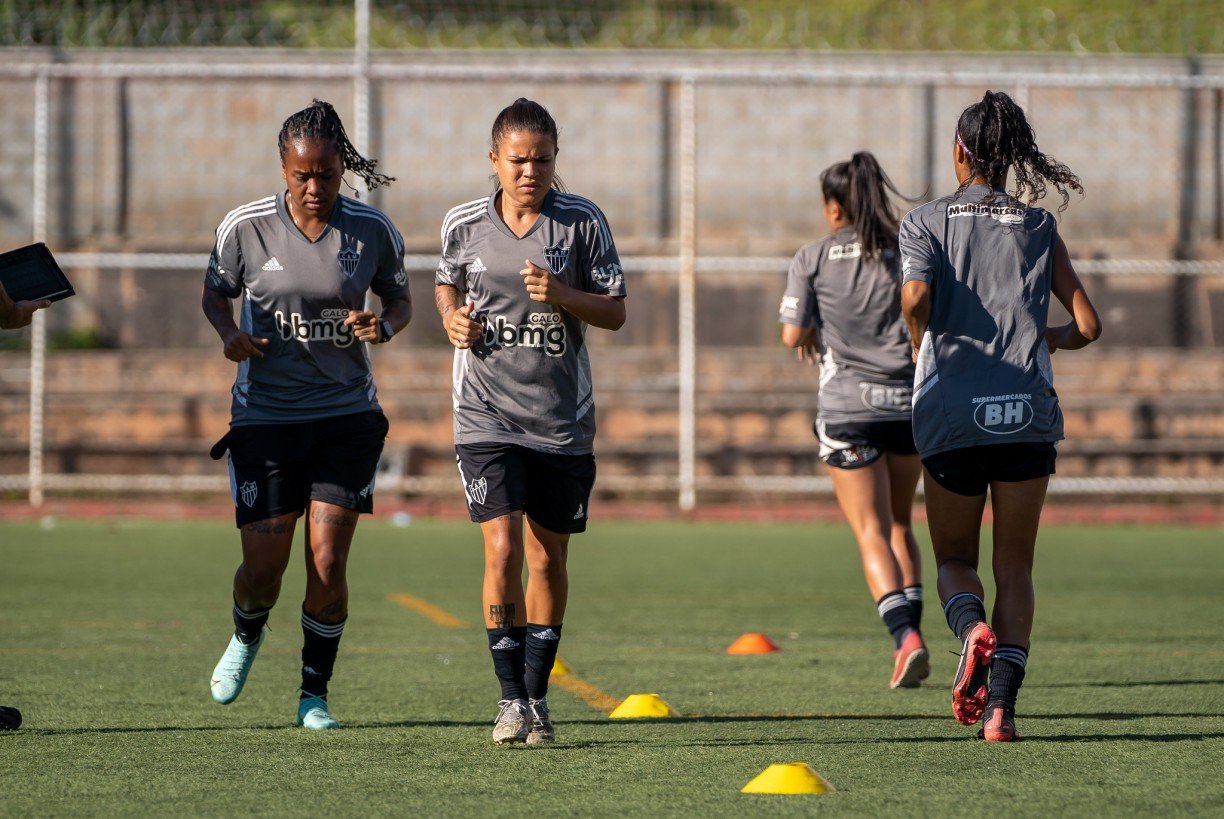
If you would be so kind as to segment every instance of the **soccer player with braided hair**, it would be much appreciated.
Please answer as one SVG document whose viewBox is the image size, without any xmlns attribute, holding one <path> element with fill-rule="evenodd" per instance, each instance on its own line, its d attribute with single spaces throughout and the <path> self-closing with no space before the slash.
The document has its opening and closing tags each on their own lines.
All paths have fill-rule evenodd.
<svg viewBox="0 0 1224 819">
<path fill-rule="evenodd" d="M 1053 214 L 1034 205 L 1052 186 L 1063 198 L 1059 211 L 1065 210 L 1071 190 L 1083 192 L 1079 180 L 1069 169 L 1040 151 L 1023 111 L 1003 92 L 990 92 L 961 113 L 951 149 L 958 188 L 953 194 L 918 207 L 901 220 L 900 235 L 903 273 L 902 308 L 910 330 L 916 367 L 913 404 L 914 435 L 924 467 L 926 508 L 938 570 L 938 589 L 948 624 L 963 646 L 952 689 L 952 711 L 961 724 L 984 723 L 978 735 L 989 741 L 1014 741 L 1016 697 L 1025 676 L 1034 611 L 1032 568 L 1040 515 L 1063 427 L 1050 356 L 1059 349 L 1080 349 L 1099 337 L 1102 323 L 1073 267 Z M 997 597 L 988 621 L 978 566 L 980 530 L 988 491 L 993 514 L 993 572 Z M 1051 294 L 1067 309 L 1072 321 L 1060 326 L 1047 326 Z M 1005 189 L 1009 171 L 1016 182 L 1012 192 Z"/>
<path fill-rule="evenodd" d="M 839 503 L 855 535 L 869 591 L 895 645 L 890 688 L 916 688 L 929 672 L 929 655 L 919 630 L 922 602 L 920 553 L 911 528 L 911 508 L 921 468 L 913 438 L 910 405 L 914 371 L 908 334 L 900 312 L 900 264 L 897 243 L 898 222 L 888 195 L 898 193 L 870 152 L 858 152 L 847 162 L 836 163 L 821 173 L 824 213 L 832 234 L 801 248 L 792 262 L 779 313 L 784 343 L 799 350 L 799 358 L 813 365 L 820 350 L 819 407 L 814 428 Z"/>
<path fill-rule="evenodd" d="M 377 401 L 368 349 L 388 342 L 410 322 L 411 306 L 401 235 L 383 212 L 339 193 L 346 170 L 356 173 L 370 190 L 393 181 L 353 147 L 335 110 L 328 102 L 319 101 L 287 118 L 277 140 L 285 190 L 231 211 L 218 227 L 201 300 L 204 313 L 223 341 L 225 357 L 239 365 L 233 389 L 231 428 L 210 453 L 217 460 L 229 451 L 229 470 L 243 557 L 233 580 L 233 635 L 210 680 L 212 698 L 225 705 L 237 699 L 266 635 L 269 612 L 277 601 L 298 518 L 305 515 L 306 589 L 301 615 L 304 643 L 296 725 L 314 729 L 339 728 L 327 702 L 328 687 L 348 612 L 346 566 L 359 514 L 372 512 L 375 473 L 389 425 Z M 368 290 L 381 300 L 381 314 L 364 309 Z M 240 299 L 240 321 L 235 323 L 232 300 Z"/>
</svg>

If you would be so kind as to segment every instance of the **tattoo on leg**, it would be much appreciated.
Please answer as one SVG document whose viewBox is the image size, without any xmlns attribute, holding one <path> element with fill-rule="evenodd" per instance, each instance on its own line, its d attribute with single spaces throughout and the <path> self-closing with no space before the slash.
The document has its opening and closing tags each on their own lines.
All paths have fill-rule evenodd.
<svg viewBox="0 0 1224 819">
<path fill-rule="evenodd" d="M 321 623 L 332 624 L 338 623 L 346 619 L 347 615 L 347 600 L 343 599 L 338 599 L 320 608 L 318 612 L 307 612 L 312 618 Z"/>
<path fill-rule="evenodd" d="M 494 604 L 489 606 L 489 619 L 494 622 L 495 626 L 499 628 L 508 628 L 513 626 L 515 617 L 515 603 L 505 603 L 500 605 Z"/>
<path fill-rule="evenodd" d="M 273 520 L 266 520 L 247 524 L 242 527 L 243 531 L 255 534 L 268 534 L 277 535 L 291 533 L 294 527 L 292 523 L 286 523 Z"/>
<path fill-rule="evenodd" d="M 310 518 L 312 522 L 319 524 L 326 524 L 349 528 L 355 527 L 359 516 L 355 514 L 348 514 L 336 513 L 315 507 L 311 509 Z"/>
</svg>

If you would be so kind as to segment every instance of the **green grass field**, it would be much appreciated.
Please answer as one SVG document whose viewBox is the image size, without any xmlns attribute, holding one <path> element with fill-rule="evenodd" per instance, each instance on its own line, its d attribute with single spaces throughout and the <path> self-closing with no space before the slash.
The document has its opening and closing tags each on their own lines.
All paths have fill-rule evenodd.
<svg viewBox="0 0 1224 819">
<path fill-rule="evenodd" d="M 850 536 L 844 527 L 598 522 L 571 550 L 572 599 L 561 655 L 577 679 L 613 697 L 657 691 L 685 717 L 661 721 L 615 721 L 556 683 L 550 695 L 560 740 L 557 746 L 495 748 L 488 737 L 497 693 L 479 617 L 480 550 L 473 525 L 425 521 L 403 529 L 366 520 L 349 566 L 353 602 L 330 699 L 344 731 L 313 733 L 293 728 L 301 632 L 297 622 L 303 574 L 296 556 L 266 644 L 241 699 L 225 708 L 209 700 L 207 678 L 229 635 L 229 581 L 238 560 L 237 532 L 222 523 L 59 523 L 52 528 L 0 524 L 4 603 L 0 616 L 0 703 L 22 708 L 27 727 L 0 736 L 0 815 L 603 815 L 862 814 L 977 815 L 996 808 L 1024 815 L 1219 815 L 1224 809 L 1224 605 L 1224 542 L 1218 529 L 1050 528 L 1043 533 L 1038 563 L 1038 623 L 1018 724 L 1025 740 L 1012 746 L 986 745 L 949 716 L 947 685 L 955 666 L 954 641 L 931 603 L 925 621 L 935 669 L 927 687 L 916 691 L 887 691 L 891 646 L 864 588 Z M 772 762 L 808 762 L 838 789 L 822 796 L 759 796 L 738 790 Z M 732 657 L 723 649 L 743 631 L 765 631 L 784 647 L 777 655 Z M 468 622 L 449 629 L 395 602 L 394 595 L 412 595 Z"/>
</svg>

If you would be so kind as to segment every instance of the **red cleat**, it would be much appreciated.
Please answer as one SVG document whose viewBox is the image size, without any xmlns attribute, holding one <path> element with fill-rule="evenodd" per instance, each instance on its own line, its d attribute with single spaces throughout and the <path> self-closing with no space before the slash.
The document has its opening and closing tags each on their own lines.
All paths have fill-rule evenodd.
<svg viewBox="0 0 1224 819">
<path fill-rule="evenodd" d="M 961 724 L 970 725 L 977 723 L 982 716 L 988 697 L 987 684 L 991 661 L 997 642 L 995 634 L 986 622 L 979 622 L 970 628 L 966 636 L 960 662 L 952 685 L 952 710 L 955 717 Z"/>
<path fill-rule="evenodd" d="M 979 731 L 978 736 L 988 742 L 1013 742 L 1020 738 L 1016 730 L 1013 711 L 1000 704 L 989 705 L 986 711 L 983 726 Z"/>
<path fill-rule="evenodd" d="M 929 675 L 929 653 L 918 631 L 912 629 L 904 637 L 900 648 L 894 652 L 895 664 L 893 673 L 889 685 L 890 689 L 919 687 L 922 679 Z"/>
</svg>

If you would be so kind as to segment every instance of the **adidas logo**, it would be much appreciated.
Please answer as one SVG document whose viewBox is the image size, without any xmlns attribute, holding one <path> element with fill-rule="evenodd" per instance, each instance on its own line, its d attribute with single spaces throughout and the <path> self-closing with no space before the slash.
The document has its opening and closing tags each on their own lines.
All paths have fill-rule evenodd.
<svg viewBox="0 0 1224 819">
<path fill-rule="evenodd" d="M 584 504 L 580 503 L 573 517 L 574 520 L 578 520 L 582 519 L 584 512 Z"/>
<path fill-rule="evenodd" d="M 506 636 L 491 647 L 491 650 L 498 651 L 511 650 L 517 648 L 520 644 Z"/>
<path fill-rule="evenodd" d="M 262 266 L 262 270 L 267 271 L 283 271 L 283 266 L 277 261 L 276 257 L 272 257 Z"/>
<path fill-rule="evenodd" d="M 483 273 L 487 271 L 486 267 L 483 263 L 479 256 L 469 266 L 468 270 L 469 274 L 476 273 Z"/>
<path fill-rule="evenodd" d="M 550 628 L 548 628 L 543 631 L 531 634 L 534 638 L 542 640 L 554 641 L 559 640 L 559 636 L 555 631 Z"/>
</svg>

